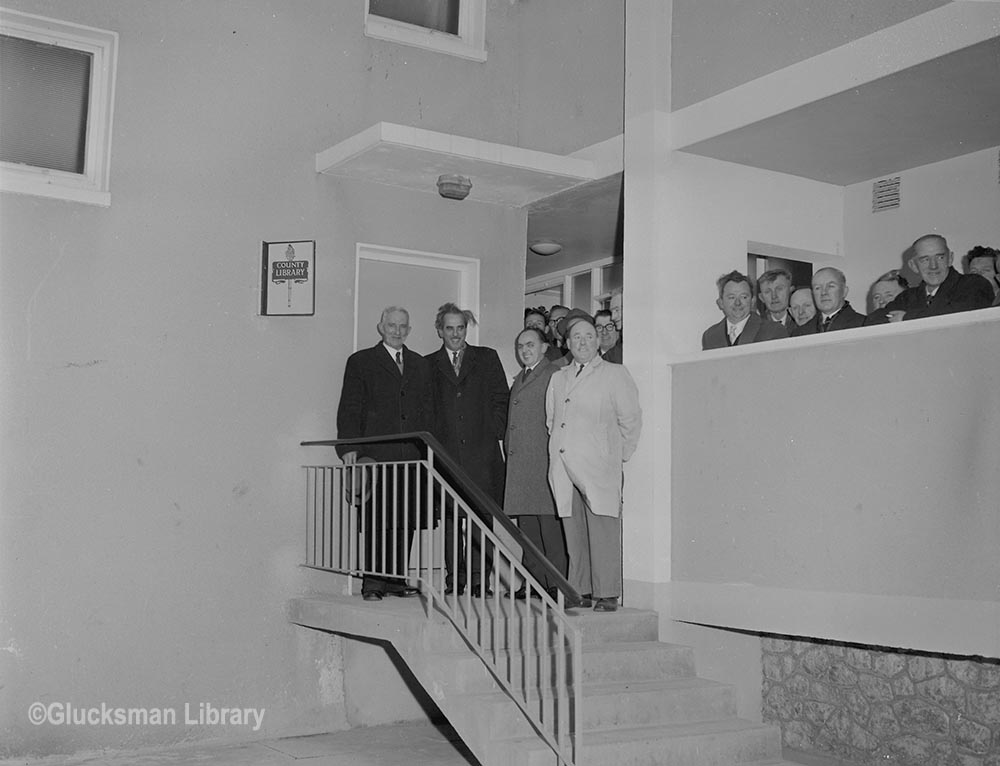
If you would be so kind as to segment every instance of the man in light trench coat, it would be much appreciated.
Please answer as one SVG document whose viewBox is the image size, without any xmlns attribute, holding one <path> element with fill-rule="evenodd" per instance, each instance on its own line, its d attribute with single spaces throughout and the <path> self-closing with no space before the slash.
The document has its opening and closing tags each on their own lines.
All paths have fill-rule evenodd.
<svg viewBox="0 0 1000 766">
<path fill-rule="evenodd" d="M 623 465 L 635 451 L 641 430 L 641 412 L 636 384 L 624 366 L 606 362 L 598 354 L 598 342 L 594 319 L 581 310 L 574 309 L 563 320 L 562 334 L 567 338 L 573 361 L 552 376 L 546 397 L 546 411 L 550 454 L 549 476 L 558 514 L 562 518 L 569 560 L 568 582 L 584 596 L 583 607 L 593 600 L 595 611 L 615 612 L 622 592 L 621 524 Z"/>
</svg>

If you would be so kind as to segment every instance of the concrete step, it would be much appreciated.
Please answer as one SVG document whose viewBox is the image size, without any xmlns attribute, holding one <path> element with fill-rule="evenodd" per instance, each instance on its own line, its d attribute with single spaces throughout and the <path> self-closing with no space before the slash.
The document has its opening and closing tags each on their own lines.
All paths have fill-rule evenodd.
<svg viewBox="0 0 1000 766">
<path fill-rule="evenodd" d="M 581 753 L 577 762 L 578 766 L 692 766 L 730 766 L 769 763 L 780 763 L 780 736 L 776 728 L 737 719 L 726 719 L 717 721 L 652 727 L 641 727 L 585 732 L 581 739 Z M 492 766 L 555 766 L 556 760 L 551 749 L 536 736 L 519 737 L 491 742 L 489 762 Z"/>
<path fill-rule="evenodd" d="M 558 642 L 557 630 L 550 622 L 547 626 L 541 619 L 540 605 L 534 601 L 529 605 L 524 602 L 511 602 L 507 599 L 472 600 L 468 605 L 462 597 L 457 604 L 459 627 L 463 627 L 488 651 L 502 651 L 512 647 L 519 651 L 530 645 L 535 651 L 543 646 L 550 648 Z M 651 610 L 621 609 L 615 613 L 597 613 L 590 610 L 566 610 L 570 626 L 580 631 L 583 645 L 636 642 L 655 642 L 658 638 L 658 614 Z M 433 629 L 427 648 L 431 650 L 462 648 L 466 643 L 443 615 L 437 614 L 429 621 Z M 525 614 L 530 609 L 531 618 L 526 621 Z"/>
<path fill-rule="evenodd" d="M 736 714 L 735 692 L 731 686 L 697 678 L 621 683 L 586 684 L 582 690 L 583 731 L 589 732 L 700 723 L 734 718 Z M 492 691 L 475 692 L 448 699 L 448 709 L 458 716 L 457 721 L 451 712 L 446 713 L 451 724 L 459 731 L 467 730 L 470 724 L 484 740 L 532 735 L 532 726 L 502 690 Z M 528 694 L 527 708 L 544 721 L 554 721 L 558 718 L 557 701 L 552 695 Z M 571 699 L 564 702 L 566 715 L 573 721 L 573 703 Z"/>
<path fill-rule="evenodd" d="M 583 682 L 622 681 L 645 679 L 660 679 L 693 677 L 695 673 L 694 651 L 690 647 L 656 641 L 611 641 L 583 645 Z"/>
<path fill-rule="evenodd" d="M 615 683 L 585 684 L 582 691 L 583 723 L 585 731 L 700 722 L 735 717 L 737 708 L 734 689 L 730 686 L 699 678 L 686 678 Z"/>
<path fill-rule="evenodd" d="M 584 683 L 616 683 L 694 677 L 694 657 L 691 648 L 667 643 L 638 641 L 595 644 L 584 646 L 582 659 Z M 497 688 L 496 681 L 477 656 L 465 648 L 429 654 L 427 660 L 429 668 L 440 681 L 442 690 L 457 692 L 488 691 Z M 529 676 L 525 679 L 525 654 L 503 650 L 496 657 L 501 668 L 509 668 L 516 687 L 521 688 L 527 682 L 529 686 L 539 687 L 539 678 L 549 678 L 547 686 L 554 686 L 558 673 L 555 655 L 551 653 L 544 657 L 537 653 L 532 653 L 528 664 Z M 573 682 L 572 669 L 567 667 L 565 671 L 568 684 Z M 543 668 L 543 660 L 547 657 L 547 667 Z"/>
</svg>

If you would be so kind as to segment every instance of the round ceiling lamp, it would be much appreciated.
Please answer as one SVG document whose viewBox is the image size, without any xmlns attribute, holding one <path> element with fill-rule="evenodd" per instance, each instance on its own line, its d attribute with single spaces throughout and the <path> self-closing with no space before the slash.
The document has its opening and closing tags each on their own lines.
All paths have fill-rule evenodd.
<svg viewBox="0 0 1000 766">
<path fill-rule="evenodd" d="M 542 256 L 550 256 L 562 251 L 562 245 L 554 240 L 548 239 L 542 239 L 529 244 L 529 249 L 536 254 Z"/>
</svg>

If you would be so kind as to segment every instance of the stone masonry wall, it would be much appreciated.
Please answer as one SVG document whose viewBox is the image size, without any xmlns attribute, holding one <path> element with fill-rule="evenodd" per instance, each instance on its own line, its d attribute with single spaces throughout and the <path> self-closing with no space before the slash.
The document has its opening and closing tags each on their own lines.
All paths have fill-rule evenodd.
<svg viewBox="0 0 1000 766">
<path fill-rule="evenodd" d="M 763 720 L 780 725 L 784 747 L 813 756 L 825 756 L 834 762 L 867 766 L 878 764 L 902 764 L 906 766 L 1000 766 L 1000 660 L 957 657 L 780 637 L 763 637 Z"/>
</svg>

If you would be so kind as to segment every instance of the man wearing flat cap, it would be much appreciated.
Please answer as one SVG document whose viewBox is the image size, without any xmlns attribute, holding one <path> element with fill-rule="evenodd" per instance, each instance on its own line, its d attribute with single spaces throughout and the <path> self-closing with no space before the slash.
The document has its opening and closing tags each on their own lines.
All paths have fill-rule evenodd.
<svg viewBox="0 0 1000 766">
<path fill-rule="evenodd" d="M 552 375 L 546 395 L 546 416 L 549 435 L 549 478 L 558 514 L 562 518 L 569 560 L 568 581 L 585 597 L 580 606 L 594 606 L 595 611 L 615 612 L 622 591 L 621 527 L 623 465 L 635 451 L 641 430 L 641 413 L 636 385 L 625 366 L 607 362 L 598 355 L 598 341 L 594 318 L 582 310 L 572 309 L 560 323 L 560 333 L 566 338 L 572 359 L 570 363 Z"/>
</svg>

